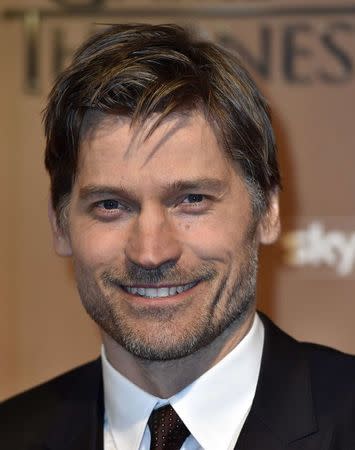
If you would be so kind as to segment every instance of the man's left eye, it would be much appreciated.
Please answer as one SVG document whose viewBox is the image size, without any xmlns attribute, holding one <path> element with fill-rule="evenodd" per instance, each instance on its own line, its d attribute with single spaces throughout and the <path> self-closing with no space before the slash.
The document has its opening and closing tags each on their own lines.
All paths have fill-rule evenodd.
<svg viewBox="0 0 355 450">
<path fill-rule="evenodd" d="M 200 194 L 189 194 L 184 198 L 182 203 L 199 203 L 203 201 L 205 197 L 204 195 Z"/>
</svg>

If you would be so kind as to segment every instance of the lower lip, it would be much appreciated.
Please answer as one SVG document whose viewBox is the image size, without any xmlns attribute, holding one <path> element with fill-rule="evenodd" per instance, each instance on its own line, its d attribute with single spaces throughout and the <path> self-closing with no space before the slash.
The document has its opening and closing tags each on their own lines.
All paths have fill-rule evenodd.
<svg viewBox="0 0 355 450">
<path fill-rule="evenodd" d="M 164 297 L 146 297 L 136 294 L 132 294 L 121 288 L 125 294 L 126 294 L 132 299 L 136 302 L 144 304 L 157 304 L 161 305 L 163 303 L 170 303 L 176 301 L 181 301 L 191 294 L 191 293 L 200 283 L 201 282 L 197 282 L 194 286 L 187 290 L 177 294 Z"/>
</svg>

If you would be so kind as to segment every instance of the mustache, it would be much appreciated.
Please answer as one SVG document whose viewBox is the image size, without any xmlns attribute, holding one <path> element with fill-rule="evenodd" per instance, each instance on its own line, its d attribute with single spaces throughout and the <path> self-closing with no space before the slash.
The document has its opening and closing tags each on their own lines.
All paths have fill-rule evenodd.
<svg viewBox="0 0 355 450">
<path fill-rule="evenodd" d="M 198 281 L 204 281 L 211 280 L 217 276 L 218 274 L 217 270 L 211 265 L 204 264 L 195 269 L 189 270 L 185 270 L 180 267 L 174 262 L 167 262 L 157 267 L 151 268 L 146 268 L 130 262 L 123 272 L 116 269 L 108 270 L 104 271 L 101 276 L 102 281 L 105 286 L 133 286 L 141 284 L 161 284 L 180 285 L 187 284 Z"/>
</svg>

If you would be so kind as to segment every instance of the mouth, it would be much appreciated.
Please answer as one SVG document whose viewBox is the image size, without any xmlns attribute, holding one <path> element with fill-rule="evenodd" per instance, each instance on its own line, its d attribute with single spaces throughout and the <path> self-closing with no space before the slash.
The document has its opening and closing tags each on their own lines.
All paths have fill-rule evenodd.
<svg viewBox="0 0 355 450">
<path fill-rule="evenodd" d="M 126 286 L 122 285 L 121 288 L 126 292 L 132 295 L 152 299 L 156 299 L 163 298 L 172 297 L 185 292 L 191 289 L 197 285 L 198 281 L 190 283 L 181 285 L 171 286 L 147 286 L 143 287 L 139 286 Z"/>
</svg>

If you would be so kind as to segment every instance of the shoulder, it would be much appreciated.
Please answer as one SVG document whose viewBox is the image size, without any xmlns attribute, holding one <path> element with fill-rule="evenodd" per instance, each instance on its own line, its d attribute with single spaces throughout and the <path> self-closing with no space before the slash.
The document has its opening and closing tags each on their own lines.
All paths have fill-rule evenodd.
<svg viewBox="0 0 355 450">
<path fill-rule="evenodd" d="M 355 356 L 324 346 L 310 343 L 299 343 L 301 349 L 308 364 L 313 395 L 318 411 L 327 411 L 332 410 L 340 413 L 346 409 L 351 410 L 355 419 Z"/>
<path fill-rule="evenodd" d="M 322 380 L 325 374 L 327 379 L 337 379 L 341 377 L 349 378 L 355 384 L 355 378 L 350 376 L 355 374 L 355 356 L 350 354 L 344 353 L 333 348 L 317 344 L 304 342 L 299 342 L 300 345 L 305 356 L 309 362 L 312 373 L 318 374 L 322 374 Z"/>
<path fill-rule="evenodd" d="M 28 390 L 0 403 L 0 415 L 13 412 L 17 412 L 17 410 L 32 410 L 33 407 L 38 410 L 40 405 L 49 406 L 65 400 L 73 395 L 76 397 L 86 394 L 86 386 L 96 379 L 101 370 L 101 365 L 100 360 L 96 360 L 73 369 L 50 380 L 40 385 Z"/>
<path fill-rule="evenodd" d="M 294 383 L 288 388 L 296 390 L 297 384 L 293 381 L 300 378 L 302 373 L 303 385 L 299 384 L 298 387 L 308 391 L 312 399 L 317 417 L 321 420 L 326 418 L 343 417 L 351 418 L 355 425 L 355 356 L 325 346 L 312 343 L 300 342 L 285 333 L 281 330 L 266 317 L 261 317 L 265 327 L 265 345 L 269 348 L 266 350 L 269 359 L 278 360 L 276 364 L 278 369 Z"/>
<path fill-rule="evenodd" d="M 8 436 L 13 436 L 16 434 L 21 434 L 25 438 L 36 435 L 42 429 L 46 429 L 52 421 L 75 403 L 83 403 L 87 401 L 93 391 L 97 391 L 97 387 L 100 383 L 101 375 L 101 362 L 99 359 L 94 361 L 73 369 L 68 372 L 5 401 L 0 404 L 0 443 L 6 440 Z"/>
<path fill-rule="evenodd" d="M 270 346 L 270 352 L 273 358 L 277 358 L 279 354 L 285 355 L 288 354 L 287 362 L 293 361 L 294 363 L 300 359 L 306 362 L 312 382 L 316 382 L 317 385 L 325 387 L 330 384 L 334 386 L 337 384 L 340 389 L 339 380 L 346 384 L 350 383 L 355 389 L 355 355 L 347 354 L 333 348 L 318 344 L 298 341 L 280 329 L 269 319 L 261 313 L 261 317 L 265 328 L 265 340 Z"/>
<path fill-rule="evenodd" d="M 313 400 L 314 408 L 320 430 L 327 430 L 334 448 L 355 448 L 355 357 L 327 347 L 319 345 L 307 343 L 300 343 L 303 352 L 308 363 L 310 378 L 310 389 Z"/>
</svg>

